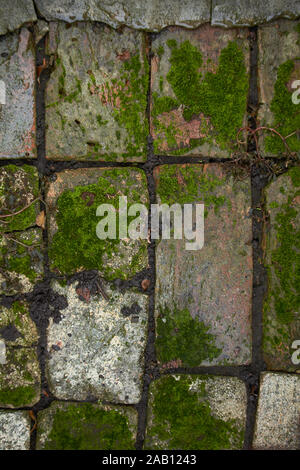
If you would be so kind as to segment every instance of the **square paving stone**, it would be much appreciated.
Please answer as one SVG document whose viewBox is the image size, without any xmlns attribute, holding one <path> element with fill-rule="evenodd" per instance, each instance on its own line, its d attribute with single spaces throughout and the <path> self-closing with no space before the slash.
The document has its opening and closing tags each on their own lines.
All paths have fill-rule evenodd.
<svg viewBox="0 0 300 470">
<path fill-rule="evenodd" d="M 148 128 L 146 117 L 148 78 L 148 64 L 143 33 L 125 28 L 120 32 L 104 25 L 84 23 L 69 26 L 62 23 L 57 24 L 51 23 L 48 52 L 54 55 L 55 61 L 46 92 L 46 156 L 50 159 L 71 159 L 123 161 L 141 161 L 145 159 Z"/>
<path fill-rule="evenodd" d="M 76 282 L 64 288 L 57 283 L 52 286 L 57 293 L 66 297 L 69 306 L 61 311 L 62 319 L 55 324 L 51 318 L 48 330 L 48 347 L 49 357 L 47 367 L 47 373 L 52 393 L 59 399 L 72 399 L 83 400 L 91 396 L 115 403 L 137 403 L 141 397 L 143 367 L 144 363 L 144 354 L 147 332 L 147 309 L 148 303 L 147 296 L 131 292 L 121 292 L 114 290 L 107 284 L 103 285 L 107 300 L 100 296 L 81 300 L 81 293 Z"/>
<path fill-rule="evenodd" d="M 269 369 L 294 371 L 300 366 L 292 363 L 293 350 L 292 346 L 294 341 L 300 339 L 299 278 L 300 266 L 299 249 L 300 215 L 300 167 L 294 167 L 270 183 L 265 190 L 266 208 L 268 216 L 266 230 L 265 264 L 268 276 L 268 293 L 265 299 L 264 307 L 263 340 L 264 358 Z"/>
<path fill-rule="evenodd" d="M 6 412 L 0 411 L 0 450 L 30 450 L 30 434 L 31 422 L 28 411 L 13 411 Z"/>
<path fill-rule="evenodd" d="M 258 406 L 256 418 L 256 424 L 253 447 L 257 449 L 299 450 L 300 444 L 300 431 L 299 427 L 300 417 L 300 375 L 272 373 L 263 373 L 261 377 L 260 389 Z"/>
<path fill-rule="evenodd" d="M 73 274 L 78 271 L 96 269 L 107 279 L 127 279 L 148 266 L 147 240 L 136 240 L 128 238 L 119 239 L 119 196 L 127 196 L 128 207 L 134 203 L 148 204 L 148 193 L 145 173 L 141 170 L 125 168 L 105 169 L 91 169 L 69 170 L 56 174 L 55 181 L 49 183 L 47 191 L 47 203 L 49 210 L 49 228 L 50 242 L 49 257 L 52 271 L 63 274 Z M 97 237 L 96 230 L 97 225 L 101 219 L 96 214 L 97 207 L 102 204 L 111 204 L 116 208 L 117 222 L 116 239 L 109 239 L 101 240 Z M 129 222 L 134 217 L 128 217 Z"/>
<path fill-rule="evenodd" d="M 39 200 L 32 204 L 39 195 L 39 187 L 38 174 L 36 168 L 26 165 L 20 167 L 13 165 L 8 165 L 0 168 L 0 190 L 1 216 L 8 216 L 0 218 L 0 294 L 13 295 L 19 293 L 26 293 L 32 290 L 34 283 L 42 279 L 43 273 L 42 231 L 39 227 L 33 228 L 36 224 L 36 218 L 39 213 Z M 7 215 L 19 212 L 20 213 L 11 217 Z"/>
<path fill-rule="evenodd" d="M 6 342 L 6 360 L 5 364 L 0 364 L 0 407 L 17 408 L 27 406 L 32 406 L 39 401 L 40 393 L 40 375 L 39 364 L 35 348 L 17 348 L 7 341 Z"/>
<path fill-rule="evenodd" d="M 36 152 L 35 135 L 36 131 L 35 122 L 35 60 L 34 45 L 31 33 L 26 28 L 22 28 L 20 32 L 0 37 L 0 76 L 5 85 L 5 104 L 0 104 L 0 158 L 36 158 Z"/>
<path fill-rule="evenodd" d="M 186 250 L 186 240 L 163 239 L 158 242 L 156 253 L 156 286 L 155 290 L 156 306 L 156 351 L 158 360 L 162 368 L 177 367 L 195 367 L 201 365 L 238 365 L 251 363 L 251 308 L 252 286 L 252 250 L 251 193 L 249 176 L 243 175 L 238 179 L 230 175 L 224 166 L 216 164 L 205 165 L 166 165 L 155 168 L 156 189 L 159 203 L 173 204 L 204 203 L 204 247 L 199 250 Z"/>
<path fill-rule="evenodd" d="M 151 384 L 147 421 L 145 448 L 155 450 L 200 450 L 241 449 L 243 445 L 246 417 L 247 398 L 245 386 L 241 380 L 233 377 L 226 377 L 170 375 L 161 378 Z"/>
<path fill-rule="evenodd" d="M 154 54 L 151 63 L 152 78 L 151 91 L 151 132 L 154 139 L 154 149 L 156 153 L 175 155 L 189 154 L 216 157 L 230 157 L 232 151 L 237 149 L 236 133 L 246 122 L 246 109 L 249 75 L 249 49 L 246 30 L 240 29 L 225 30 L 220 28 L 204 25 L 195 30 L 189 31 L 172 26 L 158 35 L 153 40 L 152 49 Z"/>
<path fill-rule="evenodd" d="M 134 450 L 137 430 L 137 413 L 135 409 L 130 407 L 96 405 L 88 403 L 67 404 L 67 403 L 52 403 L 50 408 L 42 411 L 38 414 L 37 435 L 37 450 Z"/>
<path fill-rule="evenodd" d="M 260 104 L 258 116 L 259 126 L 265 126 L 273 128 L 284 137 L 294 134 L 286 140 L 291 152 L 297 152 L 300 150 L 300 141 L 297 133 L 293 133 L 300 127 L 300 104 L 294 104 L 292 100 L 292 96 L 299 88 L 299 84 L 293 89 L 293 82 L 299 80 L 300 66 L 300 31 L 298 22 L 283 20 L 279 20 L 274 23 L 258 27 L 258 41 L 259 53 L 258 72 L 260 96 L 259 98 Z M 265 131 L 261 134 L 260 143 L 261 149 L 265 155 L 278 156 L 288 150 L 279 136 L 269 131 Z"/>
</svg>

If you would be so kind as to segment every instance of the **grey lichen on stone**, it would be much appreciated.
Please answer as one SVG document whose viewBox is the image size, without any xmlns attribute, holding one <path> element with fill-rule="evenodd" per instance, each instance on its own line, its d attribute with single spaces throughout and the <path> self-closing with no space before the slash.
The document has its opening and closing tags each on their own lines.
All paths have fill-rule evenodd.
<svg viewBox="0 0 300 470">
<path fill-rule="evenodd" d="M 103 22 L 115 28 L 125 25 L 137 29 L 149 31 L 159 31 L 167 26 L 174 25 L 182 26 L 188 28 L 194 28 L 203 23 L 209 22 L 210 18 L 210 0 L 201 0 L 196 2 L 193 0 L 153 0 L 146 2 L 139 0 L 122 0 L 118 2 L 112 2 L 108 0 L 77 0 L 73 1 L 71 7 L 69 1 L 54 0 L 36 0 L 36 4 L 39 11 L 47 20 L 62 20 L 71 23 L 75 21 L 94 21 Z"/>
<path fill-rule="evenodd" d="M 50 407 L 41 411 L 38 415 L 37 432 L 37 450 L 94 450 L 107 449 L 111 450 L 120 449 L 128 450 L 132 448 L 136 438 L 138 417 L 136 410 L 132 407 L 127 407 L 97 404 L 83 403 L 72 403 L 54 402 Z"/>
<path fill-rule="evenodd" d="M 260 389 L 253 446 L 256 449 L 298 450 L 300 446 L 300 431 L 299 427 L 300 415 L 300 376 L 291 374 L 271 373 L 264 372 L 261 377 Z"/>
<path fill-rule="evenodd" d="M 32 35 L 27 28 L 22 28 L 20 32 L 11 34 L 0 38 L 0 76 L 5 85 L 5 104 L 0 104 L 1 117 L 0 122 L 0 158 L 36 158 L 35 128 L 35 55 Z"/>
<path fill-rule="evenodd" d="M 9 32 L 11 32 L 19 28 L 26 23 L 36 21 L 37 17 L 35 12 L 34 5 L 32 0 L 15 0 L 8 2 L 5 0 L 0 0 L 0 9 L 1 13 L 0 18 L 0 35 L 3 35 Z"/>
<path fill-rule="evenodd" d="M 245 386 L 239 378 L 229 377 L 201 375 L 167 375 L 151 383 L 147 420 L 145 449 L 186 449 L 201 450 L 238 449 L 242 448 L 246 422 L 247 398 Z"/>
<path fill-rule="evenodd" d="M 269 22 L 278 18 L 283 18 L 294 19 L 300 17 L 300 5 L 298 0 L 250 0 L 212 0 L 212 16 L 211 21 L 212 25 L 227 27 L 238 26 L 253 26 L 255 25 Z"/>
<path fill-rule="evenodd" d="M 31 422 L 28 411 L 0 411 L 0 450 L 30 450 L 30 436 Z"/>
<path fill-rule="evenodd" d="M 53 283 L 54 291 L 65 296 L 69 306 L 62 311 L 62 320 L 55 324 L 51 319 L 48 329 L 48 346 L 49 358 L 47 362 L 47 375 L 52 393 L 59 399 L 73 399 L 82 400 L 91 395 L 101 399 L 119 403 L 137 403 L 141 396 L 144 354 L 147 332 L 147 297 L 133 292 L 126 292 L 122 293 L 105 284 L 104 288 L 109 300 L 105 300 L 102 296 L 92 297 L 88 303 L 81 301 L 76 290 L 76 282 L 64 288 L 57 283 Z"/>
<path fill-rule="evenodd" d="M 264 304 L 263 317 L 263 344 L 264 358 L 270 370 L 277 370 L 294 371 L 300 367 L 292 363 L 291 359 L 293 354 L 292 345 L 294 341 L 300 338 L 299 283 L 299 258 L 298 254 L 300 223 L 299 196 L 300 192 L 300 168 L 294 167 L 274 180 L 265 188 L 265 205 L 268 216 L 265 228 L 266 246 L 264 264 L 267 269 L 268 289 Z"/>
<path fill-rule="evenodd" d="M 76 158 L 92 160 L 102 159 L 116 161 L 143 161 L 146 157 L 146 147 L 148 130 L 146 116 L 148 81 L 148 66 L 143 33 L 125 28 L 120 33 L 103 24 L 81 23 L 69 26 L 63 23 L 50 23 L 48 52 L 55 55 L 54 68 L 47 85 L 46 96 L 46 157 L 50 159 L 72 159 Z"/>
</svg>

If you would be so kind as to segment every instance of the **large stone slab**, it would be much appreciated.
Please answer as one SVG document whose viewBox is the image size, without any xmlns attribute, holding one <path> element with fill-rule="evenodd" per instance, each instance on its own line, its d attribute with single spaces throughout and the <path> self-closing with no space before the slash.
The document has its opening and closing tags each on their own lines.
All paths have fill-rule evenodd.
<svg viewBox="0 0 300 470">
<path fill-rule="evenodd" d="M 7 32 L 11 32 L 19 28 L 26 23 L 36 21 L 37 18 L 35 12 L 34 5 L 32 0 L 16 0 L 12 3 L 9 3 L 5 0 L 0 0 L 0 9 L 1 13 L 0 22 L 0 35 L 6 34 Z"/>
<path fill-rule="evenodd" d="M 268 293 L 265 300 L 264 309 L 264 338 L 263 345 L 265 361 L 270 369 L 294 371 L 300 366 L 292 363 L 292 356 L 293 352 L 292 346 L 294 341 L 300 339 L 299 294 L 299 276 L 300 262 L 298 254 L 299 246 L 300 213 L 299 209 L 300 193 L 300 167 L 295 167 L 277 178 L 269 184 L 265 191 L 266 203 L 266 209 L 268 213 L 268 222 L 266 228 L 266 244 L 265 263 L 268 275 Z"/>
<path fill-rule="evenodd" d="M 36 227 L 36 218 L 39 213 L 39 201 L 33 202 L 39 197 L 39 186 L 38 173 L 35 167 L 27 165 L 20 167 L 13 165 L 8 165 L 0 168 L 0 189 L 1 215 L 17 214 L 16 215 L 0 218 L 0 293 L 8 295 L 13 295 L 19 293 L 26 293 L 32 290 L 34 283 L 42 279 L 43 275 L 42 232 L 40 228 Z"/>
<path fill-rule="evenodd" d="M 253 0 L 250 2 L 247 0 L 239 0 L 238 2 L 235 0 L 212 0 L 212 13 L 211 22 L 212 24 L 226 27 L 239 26 L 252 26 L 263 23 L 266 23 L 272 20 L 278 19 L 279 17 L 293 19 L 300 16 L 300 6 L 298 0 L 266 0 L 262 2 L 261 0 Z"/>
<path fill-rule="evenodd" d="M 36 132 L 35 117 L 35 56 L 33 39 L 31 34 L 28 29 L 22 28 L 20 32 L 5 36 L 0 38 L 0 76 L 5 85 L 5 104 L 0 104 L 0 158 L 36 158 L 36 151 L 35 136 Z"/>
<path fill-rule="evenodd" d="M 89 169 L 69 170 L 56 174 L 55 181 L 49 183 L 46 198 L 49 211 L 48 225 L 50 242 L 49 257 L 52 270 L 64 274 L 70 274 L 87 269 L 97 269 L 101 275 L 109 279 L 121 278 L 127 279 L 148 266 L 147 240 L 119 239 L 119 229 L 117 225 L 116 239 L 101 240 L 97 237 L 96 227 L 101 218 L 96 216 L 97 207 L 101 204 L 112 204 L 118 212 L 119 206 L 119 196 L 126 196 L 128 204 L 137 203 L 148 204 L 148 193 L 145 174 L 142 170 L 125 168 L 105 169 Z"/>
<path fill-rule="evenodd" d="M 151 63 L 152 74 L 151 95 L 152 99 L 151 112 L 151 130 L 154 141 L 155 152 L 173 155 L 192 154 L 216 157 L 230 157 L 232 151 L 236 149 L 236 134 L 239 128 L 246 124 L 246 108 L 248 89 L 249 49 L 246 30 L 240 29 L 224 30 L 204 24 L 196 30 L 190 31 L 172 27 L 162 32 L 153 39 L 152 45 L 153 55 Z"/>
<path fill-rule="evenodd" d="M 69 26 L 64 23 L 55 24 L 50 23 L 49 54 L 55 54 L 54 68 L 47 85 L 46 96 L 46 157 L 52 159 L 94 159 L 141 161 L 145 159 L 148 128 L 146 117 L 148 78 L 148 65 L 143 34 L 126 28 L 120 33 L 104 25 L 84 23 Z"/>
<path fill-rule="evenodd" d="M 251 201 L 250 178 L 244 175 L 244 179 L 236 179 L 228 173 L 222 165 L 209 164 L 205 165 L 165 165 L 155 169 L 156 188 L 159 202 L 168 204 L 205 203 L 204 234 L 204 247 L 199 250 L 190 251 L 186 249 L 185 240 L 160 240 L 156 252 L 156 286 L 155 290 L 156 306 L 156 349 L 158 360 L 163 368 L 184 366 L 191 367 L 214 364 L 239 365 L 251 362 L 251 308 L 252 286 L 252 254 Z"/>
<path fill-rule="evenodd" d="M 300 375 L 293 375 L 274 373 L 262 373 L 261 380 L 259 398 L 253 447 L 256 449 L 298 450 L 300 446 L 300 431 L 299 427 L 300 413 Z"/>
<path fill-rule="evenodd" d="M 259 51 L 258 72 L 260 96 L 259 98 L 260 106 L 258 114 L 258 122 L 260 126 L 265 126 L 273 128 L 284 137 L 294 134 L 285 140 L 293 153 L 300 151 L 300 142 L 298 137 L 298 133 L 295 133 L 300 126 L 300 113 L 299 115 L 300 104 L 294 104 L 292 100 L 292 95 L 299 87 L 296 82 L 296 88 L 292 88 L 293 82 L 299 80 L 299 76 L 300 64 L 299 60 L 300 54 L 300 32 L 298 22 L 283 20 L 276 21 L 278 22 L 262 26 L 258 28 L 258 43 Z M 269 131 L 264 131 L 260 139 L 260 146 L 263 154 L 268 155 L 278 156 L 283 153 L 288 153 L 287 149 L 279 136 Z"/>
<path fill-rule="evenodd" d="M 37 435 L 37 450 L 135 450 L 134 446 L 137 430 L 137 413 L 134 408 L 128 407 L 95 405 L 87 403 L 70 404 L 57 402 L 52 404 L 50 408 L 42 411 L 38 414 Z"/>
<path fill-rule="evenodd" d="M 242 449 L 246 418 L 247 397 L 245 386 L 238 378 L 228 377 L 169 375 L 151 383 L 147 422 L 145 448 L 156 450 L 208 450 L 231 449 Z"/>
<path fill-rule="evenodd" d="M 99 296 L 90 298 L 85 301 L 80 300 L 81 296 L 76 283 L 64 288 L 55 283 L 53 287 L 56 292 L 65 296 L 69 306 L 62 311 L 63 316 L 60 322 L 54 323 L 51 318 L 48 330 L 48 345 L 49 357 L 47 367 L 47 373 L 52 393 L 59 399 L 72 399 L 83 400 L 90 396 L 118 403 L 137 403 L 141 396 L 143 367 L 147 330 L 147 296 L 130 292 L 122 293 L 111 289 L 109 285 L 102 285 L 108 299 Z"/>
<path fill-rule="evenodd" d="M 0 411 L 0 450 L 30 450 L 30 435 L 31 421 L 29 416 L 28 411 L 22 411 L 6 412 Z"/>
<path fill-rule="evenodd" d="M 76 0 L 72 2 L 59 0 L 38 0 L 35 2 L 41 14 L 48 20 L 63 20 L 71 23 L 75 21 L 89 20 L 103 22 L 110 25 L 115 28 L 125 25 L 137 29 L 152 31 L 158 31 L 169 25 L 177 25 L 189 28 L 193 28 L 210 20 L 210 0 L 202 0 L 195 3 L 194 0 L 152 0 L 146 3 L 142 1 L 130 0 L 122 0 L 116 3 L 106 0 L 102 1 L 80 0 Z"/>
</svg>

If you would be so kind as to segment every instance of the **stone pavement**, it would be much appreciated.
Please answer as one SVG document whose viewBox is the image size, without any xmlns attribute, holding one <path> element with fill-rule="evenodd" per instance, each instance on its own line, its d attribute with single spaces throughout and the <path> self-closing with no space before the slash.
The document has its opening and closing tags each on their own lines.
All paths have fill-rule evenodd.
<svg viewBox="0 0 300 470">
<path fill-rule="evenodd" d="M 17 1 L 9 8 L 0 0 L 0 7 L 6 11 L 0 18 L 0 85 L 6 98 L 0 107 L 0 449 L 95 450 L 299 449 L 300 441 L 299 203 L 300 199 L 299 134 L 299 103 L 294 100 L 300 78 L 300 2 L 283 0 L 259 2 L 209 0 L 151 1 L 141 6 L 137 1 L 110 2 L 29 0 Z M 156 239 L 149 225 L 143 238 L 122 237 L 117 230 L 114 239 L 96 237 L 102 220 L 97 208 L 104 203 L 118 224 L 124 216 L 119 198 L 126 199 L 128 206 L 144 204 L 128 215 L 129 227 L 142 230 L 134 216 L 154 203 L 179 206 L 204 204 L 204 247 L 188 251 L 188 238 L 175 238 L 176 212 L 171 222 L 171 239 Z M 198 228 L 194 218 L 191 230 Z"/>
</svg>

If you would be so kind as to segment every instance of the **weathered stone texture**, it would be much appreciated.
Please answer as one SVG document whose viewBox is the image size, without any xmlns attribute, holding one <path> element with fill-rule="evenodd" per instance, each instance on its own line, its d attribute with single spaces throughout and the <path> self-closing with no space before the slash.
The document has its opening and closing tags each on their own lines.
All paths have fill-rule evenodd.
<svg viewBox="0 0 300 470">
<path fill-rule="evenodd" d="M 103 22 L 115 28 L 124 25 L 137 29 L 153 31 L 159 31 L 165 27 L 171 25 L 177 25 L 189 28 L 194 28 L 210 20 L 210 0 L 201 0 L 196 2 L 193 0 L 154 0 L 147 2 L 132 0 L 122 0 L 116 3 L 106 0 L 102 1 L 78 0 L 73 1 L 71 6 L 69 1 L 54 0 L 37 0 L 36 4 L 41 14 L 48 20 L 63 20 L 69 22 L 88 20 Z"/>
<path fill-rule="evenodd" d="M 300 37 L 298 23 L 286 20 L 281 20 L 258 28 L 258 80 L 259 78 L 258 88 L 260 93 L 259 100 L 260 104 L 258 114 L 258 125 L 265 126 L 273 128 L 284 137 L 294 134 L 286 140 L 292 152 L 298 152 L 300 149 L 300 142 L 298 136 L 295 132 L 300 127 L 299 104 L 293 104 L 292 99 L 293 94 L 299 86 L 292 87 L 293 82 L 299 79 L 300 61 L 299 63 L 300 51 Z M 276 156 L 288 151 L 279 137 L 269 131 L 265 131 L 261 134 L 260 141 L 260 147 L 264 154 Z"/>
<path fill-rule="evenodd" d="M 251 204 L 250 177 L 238 180 L 226 173 L 221 165 L 209 164 L 204 166 L 198 165 L 182 165 L 157 167 L 155 171 L 156 187 L 159 203 L 204 203 L 206 215 L 204 222 L 204 247 L 199 250 L 190 251 L 186 249 L 185 240 L 162 240 L 158 242 L 156 253 L 156 287 L 155 291 L 157 334 L 156 343 L 157 355 L 162 367 L 194 366 L 214 364 L 240 365 L 251 362 L 251 299 L 252 293 Z"/>
<path fill-rule="evenodd" d="M 132 160 L 139 161 L 145 159 L 147 130 L 146 114 L 148 79 L 148 64 L 145 53 L 145 45 L 142 33 L 125 28 L 122 32 L 116 32 L 108 26 L 88 23 L 82 23 L 68 27 L 63 23 L 58 24 L 50 23 L 49 53 L 55 54 L 54 69 L 47 84 L 46 99 L 46 157 L 52 159 L 81 159 Z"/>
<path fill-rule="evenodd" d="M 251 26 L 259 24 L 266 23 L 279 17 L 293 19 L 300 16 L 300 5 L 298 0 L 250 0 L 212 0 L 212 14 L 211 23 L 214 25 L 229 27 L 236 26 Z"/>
<path fill-rule="evenodd" d="M 259 398 L 253 447 L 256 449 L 263 449 L 294 450 L 299 449 L 300 445 L 300 376 L 295 375 L 268 373 L 262 373 Z"/>
<path fill-rule="evenodd" d="M 1 215 L 6 217 L 0 217 L 0 293 L 8 295 L 13 295 L 19 293 L 28 293 L 33 287 L 34 283 L 42 279 L 43 273 L 42 232 L 40 228 L 36 227 L 36 218 L 39 213 L 39 200 L 32 204 L 38 197 L 39 193 L 39 188 L 38 173 L 36 169 L 28 165 L 23 165 L 23 167 L 18 167 L 14 165 L 7 165 L 0 168 L 0 193 Z M 20 212 L 12 217 L 7 215 Z"/>
<path fill-rule="evenodd" d="M 134 450 L 134 446 L 137 430 L 137 411 L 133 408 L 129 407 L 94 405 L 87 403 L 75 404 L 55 402 L 50 407 L 39 413 L 38 417 L 37 434 L 37 450 L 45 450 Z"/>
<path fill-rule="evenodd" d="M 300 168 L 292 168 L 286 173 L 280 176 L 268 185 L 265 191 L 266 201 L 266 209 L 268 213 L 268 222 L 266 226 L 266 246 L 265 263 L 268 275 L 268 294 L 265 299 L 264 310 L 264 338 L 263 345 L 265 361 L 270 369 L 277 370 L 288 370 L 293 371 L 300 367 L 291 361 L 293 352 L 292 347 L 293 342 L 300 338 L 299 285 L 299 271 L 300 267 L 299 250 L 300 213 L 299 208 Z"/>
<path fill-rule="evenodd" d="M 52 393 L 58 398 L 83 400 L 91 396 L 118 403 L 137 403 L 141 396 L 143 366 L 147 327 L 147 296 L 130 292 L 122 293 L 112 290 L 106 283 L 103 287 L 108 297 L 107 301 L 101 296 L 82 301 L 79 297 L 80 293 L 76 290 L 76 283 L 64 288 L 57 284 L 53 285 L 54 291 L 67 297 L 68 307 L 62 311 L 63 318 L 57 324 L 50 320 L 50 325 L 48 329 L 48 344 L 49 358 L 47 368 L 47 372 Z"/>
<path fill-rule="evenodd" d="M 15 33 L 11 35 L 0 37 L 0 76 L 5 85 L 6 104 L 0 104 L 0 158 L 22 158 L 20 157 L 32 158 L 36 158 L 35 133 L 35 56 L 32 37 L 27 28 L 22 28 L 19 34 Z"/>
<path fill-rule="evenodd" d="M 146 432 L 145 449 L 175 450 L 179 449 L 190 450 L 201 450 L 238 449 L 242 448 L 246 419 L 247 396 L 244 383 L 237 378 L 229 377 L 173 375 L 164 377 L 151 383 Z"/>
<path fill-rule="evenodd" d="M 31 424 L 29 415 L 28 411 L 24 411 L 6 412 L 0 411 L 0 450 L 29 450 L 30 446 L 30 430 Z"/>
<path fill-rule="evenodd" d="M 5 0 L 0 0 L 0 9 L 1 13 L 0 18 L 0 35 L 6 34 L 8 32 L 12 32 L 20 27 L 24 24 L 29 22 L 36 21 L 37 18 L 35 12 L 34 6 L 32 0 L 15 0 L 8 2 Z"/>
<path fill-rule="evenodd" d="M 148 205 L 148 194 L 145 173 L 141 170 L 128 168 L 102 169 L 88 168 L 90 169 L 69 170 L 56 174 L 54 182 L 49 183 L 46 198 L 49 213 L 48 222 L 50 246 L 49 255 L 52 270 L 64 274 L 72 274 L 85 269 L 97 269 L 101 275 L 108 279 L 128 279 L 146 267 L 148 263 L 147 246 L 147 240 L 119 239 L 119 229 L 117 225 L 116 239 L 99 240 L 96 233 L 96 227 L 101 218 L 96 215 L 97 207 L 102 204 L 112 204 L 118 213 L 119 207 L 119 196 L 127 196 L 128 207 L 135 202 Z"/>
<path fill-rule="evenodd" d="M 170 27 L 155 37 L 152 44 L 153 56 L 151 62 L 152 75 L 151 94 L 151 132 L 154 139 L 154 152 L 172 155 L 201 155 L 215 157 L 230 157 L 232 152 L 237 149 L 236 142 L 236 134 L 239 128 L 246 124 L 246 107 L 248 86 L 249 48 L 246 31 L 241 29 L 223 30 L 206 24 L 195 30 L 189 31 L 174 27 Z"/>
</svg>

